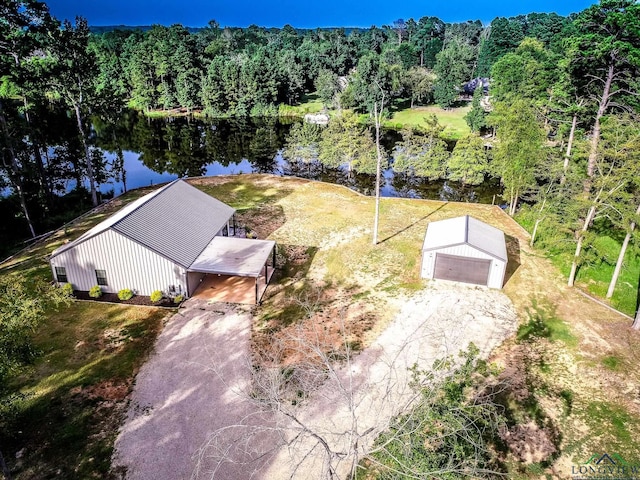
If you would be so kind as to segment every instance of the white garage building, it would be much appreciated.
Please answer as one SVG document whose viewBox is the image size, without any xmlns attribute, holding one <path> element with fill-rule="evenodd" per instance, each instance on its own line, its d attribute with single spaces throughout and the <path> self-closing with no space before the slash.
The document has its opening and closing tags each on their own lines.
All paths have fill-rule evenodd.
<svg viewBox="0 0 640 480">
<path fill-rule="evenodd" d="M 422 250 L 422 263 L 421 274 L 422 278 L 447 280 L 482 285 L 499 289 L 503 286 L 506 267 L 508 258 L 504 233 L 496 228 L 469 216 L 464 216 L 432 222 L 428 226 Z"/>
</svg>

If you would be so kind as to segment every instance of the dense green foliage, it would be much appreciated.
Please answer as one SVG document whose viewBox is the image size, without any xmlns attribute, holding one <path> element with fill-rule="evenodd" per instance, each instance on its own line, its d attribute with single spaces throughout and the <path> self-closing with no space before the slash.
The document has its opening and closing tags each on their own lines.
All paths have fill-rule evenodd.
<svg viewBox="0 0 640 480">
<path fill-rule="evenodd" d="M 455 181 L 459 181 L 464 184 L 473 185 L 481 184 L 484 180 L 485 176 L 488 172 L 488 160 L 483 139 L 475 135 L 470 135 L 459 140 L 454 148 L 450 159 L 448 163 L 448 178 Z"/>
<path fill-rule="evenodd" d="M 119 291 L 118 291 L 117 295 L 119 299 L 123 301 L 130 300 L 134 295 L 131 289 L 123 289 Z"/>
<path fill-rule="evenodd" d="M 472 132 L 480 132 L 486 125 L 486 117 L 487 113 L 482 105 L 483 92 L 483 88 L 481 87 L 475 89 L 473 96 L 471 109 L 465 117 L 465 120 L 469 126 Z"/>
<path fill-rule="evenodd" d="M 152 292 L 150 296 L 150 300 L 153 302 L 158 302 L 163 299 L 163 294 L 160 290 L 156 290 Z"/>
<path fill-rule="evenodd" d="M 21 366 L 33 359 L 37 352 L 32 348 L 31 336 L 40 323 L 44 318 L 46 310 L 62 303 L 68 303 L 69 295 L 62 289 L 40 281 L 32 285 L 24 279 L 16 276 L 0 275 L 0 394 L 3 394 L 7 383 L 7 378 Z"/>
<path fill-rule="evenodd" d="M 295 127 L 283 153 L 289 160 L 311 166 L 317 159 L 323 165 L 363 173 L 374 172 L 375 149 L 371 129 L 361 124 L 371 121 L 373 109 L 384 97 L 387 119 L 396 109 L 434 101 L 447 109 L 474 98 L 466 120 L 474 132 L 494 132 L 485 153 L 471 136 L 453 150 L 440 139 L 442 133 L 427 120 L 415 131 L 404 131 L 391 163 L 396 172 L 424 179 L 453 179 L 474 185 L 487 173 L 501 179 L 512 215 L 526 202 L 540 246 L 551 242 L 544 237 L 553 232 L 568 253 L 576 242 L 570 284 L 580 268 L 598 262 L 625 264 L 598 255 L 594 238 L 603 230 L 618 243 L 635 244 L 639 187 L 632 181 L 620 182 L 613 195 L 601 186 L 604 166 L 616 147 L 606 137 L 611 125 L 624 123 L 620 113 L 640 111 L 637 83 L 640 71 L 640 6 L 632 0 L 604 0 L 575 15 L 533 14 L 494 19 L 488 27 L 477 21 L 446 23 L 433 17 L 395 21 L 392 25 L 347 31 L 343 29 L 243 28 L 222 27 L 214 21 L 196 32 L 179 25 L 93 32 L 83 19 L 61 22 L 50 16 L 45 4 L 30 0 L 12 0 L 0 6 L 0 140 L 2 144 L 1 185 L 9 190 L 0 229 L 2 238 L 18 227 L 34 236 L 61 222 L 70 210 L 100 201 L 96 187 L 110 176 L 125 179 L 123 145 L 110 120 L 127 104 L 142 111 L 199 112 L 211 116 L 268 116 L 295 105 L 312 92 L 326 108 L 350 109 L 361 116 L 340 115 L 327 128 Z M 184 176 L 202 174 L 181 156 L 211 158 L 211 152 L 225 152 L 219 158 L 239 156 L 197 130 L 176 132 L 169 126 L 161 144 L 144 145 L 143 161 L 157 172 L 170 168 Z M 266 131 L 252 147 L 258 158 L 273 157 L 274 143 Z M 56 136 L 43 111 L 48 111 L 76 130 L 75 135 Z M 490 78 L 489 97 L 466 83 L 477 77 Z M 626 138 L 625 156 L 636 159 L 632 130 L 618 129 Z M 81 188 L 67 195 L 68 183 L 89 186 L 89 195 Z M 137 123 L 127 134 L 146 127 Z M 115 154 L 107 161 L 106 150 Z"/>
<path fill-rule="evenodd" d="M 486 28 L 478 21 L 448 24 L 434 17 L 400 20 L 389 26 L 355 29 L 233 28 L 211 23 L 196 33 L 180 25 L 92 33 L 84 19 L 61 22 L 50 16 L 45 4 L 32 0 L 9 0 L 0 4 L 0 188 L 9 195 L 0 199 L 0 243 L 3 249 L 17 238 L 46 232 L 100 201 L 96 186 L 115 176 L 125 182 L 124 151 L 135 144 L 144 163 L 152 169 L 186 175 L 202 175 L 206 158 L 228 163 L 245 158 L 273 161 L 279 148 L 271 128 L 259 127 L 252 141 L 223 129 L 203 132 L 199 125 L 163 125 L 161 140 L 145 143 L 145 132 L 154 128 L 148 120 L 121 112 L 124 105 L 149 114 L 156 110 L 221 117 L 274 116 L 314 92 L 325 108 L 338 110 L 326 128 L 304 123 L 292 127 L 282 154 L 292 164 L 337 168 L 359 173 L 375 172 L 376 148 L 371 129 L 371 111 L 384 97 L 387 119 L 399 108 L 436 103 L 447 110 L 471 99 L 472 107 L 466 119 L 473 132 L 494 133 L 491 138 L 472 135 L 460 139 L 453 147 L 443 140 L 443 129 L 434 117 L 426 117 L 418 128 L 403 130 L 389 162 L 395 173 L 422 181 L 450 179 L 474 186 L 490 175 L 501 179 L 509 212 L 533 233 L 532 243 L 544 249 L 570 279 L 604 297 L 608 285 L 614 305 L 631 314 L 636 309 L 640 210 L 640 144 L 638 79 L 640 75 L 640 6 L 635 0 L 604 0 L 575 15 L 535 14 L 496 19 Z M 372 457 L 382 479 L 395 477 L 400 463 L 445 479 L 443 466 L 485 477 L 494 466 L 490 446 L 503 419 L 493 404 L 480 394 L 475 359 L 470 355 L 437 390 L 425 388 L 424 372 L 416 372 L 421 400 L 412 412 L 400 416 L 378 443 L 386 447 Z M 37 354 L 30 339 L 48 308 L 68 298 L 70 284 L 63 289 L 25 282 L 7 275 L 0 277 L 0 390 L 7 387 Z M 87 441 L 89 429 L 80 421 L 55 436 L 54 443 Z M 488 97 L 481 87 L 472 92 L 464 84 L 477 77 L 490 78 Z M 25 406 L 24 421 L 41 417 Z M 122 116 L 124 133 L 111 120 Z M 99 298 L 102 289 L 96 285 L 89 294 Z M 154 291 L 150 300 L 159 302 L 163 293 Z M 132 291 L 120 291 L 120 298 L 131 298 Z M 65 396 L 69 411 L 77 407 Z M 535 321 L 526 328 L 542 328 Z M 94 327 L 102 331 L 107 320 Z M 65 420 L 49 419 L 54 426 Z"/>
<path fill-rule="evenodd" d="M 434 362 L 433 369 L 425 372 L 414 370 L 414 387 L 420 396 L 412 410 L 397 417 L 388 430 L 377 439 L 370 460 L 377 479 L 426 478 L 435 477 L 445 479 L 474 478 L 478 477 L 487 478 L 498 477 L 500 471 L 492 445 L 499 441 L 499 431 L 506 423 L 502 408 L 495 401 L 488 386 L 495 380 L 485 363 L 477 359 L 478 349 L 472 344 L 459 360 L 450 358 Z"/>
<path fill-rule="evenodd" d="M 436 117 L 431 115 L 425 128 L 406 130 L 402 132 L 402 141 L 395 147 L 393 168 L 396 171 L 430 179 L 436 179 L 445 178 L 449 154 L 446 143 L 439 136 L 443 129 L 438 123 Z"/>
<path fill-rule="evenodd" d="M 89 296 L 92 298 L 99 298 L 101 297 L 103 293 L 101 287 L 98 285 L 94 285 L 89 291 Z"/>
</svg>

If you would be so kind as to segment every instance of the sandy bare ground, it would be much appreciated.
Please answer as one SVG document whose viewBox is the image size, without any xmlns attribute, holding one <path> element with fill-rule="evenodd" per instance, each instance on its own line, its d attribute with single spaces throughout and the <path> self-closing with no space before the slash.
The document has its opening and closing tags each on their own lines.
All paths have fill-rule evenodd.
<svg viewBox="0 0 640 480">
<path fill-rule="evenodd" d="M 517 317 L 509 299 L 502 293 L 484 288 L 432 282 L 429 287 L 407 300 L 395 319 L 370 347 L 337 372 L 337 379 L 328 381 L 298 412 L 298 419 L 309 429 L 324 439 L 334 452 L 346 452 L 356 439 L 362 452 L 368 451 L 376 437 L 393 417 L 412 403 L 415 393 L 408 385 L 411 378 L 410 368 L 415 365 L 422 369 L 429 369 L 435 360 L 451 355 L 455 356 L 472 342 L 480 349 L 480 356 L 485 357 L 517 328 Z M 329 466 L 344 479 L 350 470 L 352 458 L 334 460 L 332 466 L 315 436 L 307 435 L 299 438 L 270 463 L 270 468 L 260 476 L 265 479 L 295 478 L 314 479 L 326 478 Z M 300 429 L 291 429 L 297 435 Z"/>
<path fill-rule="evenodd" d="M 190 302 L 188 307 L 170 320 L 157 342 L 155 353 L 139 373 L 127 419 L 117 440 L 113 464 L 127 467 L 126 479 L 145 480 L 204 478 L 236 479 L 241 478 L 283 479 L 288 478 L 323 479 L 329 464 L 316 438 L 301 433 L 289 420 L 265 414 L 248 397 L 250 373 L 247 361 L 248 355 L 251 314 L 233 307 Z M 327 441 L 333 451 L 342 451 L 356 438 L 364 452 L 388 420 L 412 401 L 414 393 L 408 386 L 411 365 L 429 369 L 435 360 L 464 350 L 472 340 L 485 356 L 505 338 L 515 331 L 517 320 L 510 302 L 501 292 L 446 283 L 431 283 L 427 288 L 403 302 L 400 313 L 372 345 L 344 367 L 295 412 L 304 425 Z M 347 457 L 330 466 L 345 474 L 351 466 Z M 218 463 L 221 455 L 233 460 Z"/>
</svg>

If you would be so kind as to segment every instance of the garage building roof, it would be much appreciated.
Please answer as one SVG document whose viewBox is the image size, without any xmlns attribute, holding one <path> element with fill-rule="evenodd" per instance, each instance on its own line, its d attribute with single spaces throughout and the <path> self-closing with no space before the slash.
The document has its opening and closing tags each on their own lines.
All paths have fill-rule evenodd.
<svg viewBox="0 0 640 480">
<path fill-rule="evenodd" d="M 466 244 L 504 261 L 507 261 L 507 254 L 504 233 L 500 230 L 470 216 L 465 216 L 432 222 L 428 226 L 423 246 L 423 251 L 431 250 Z"/>
</svg>

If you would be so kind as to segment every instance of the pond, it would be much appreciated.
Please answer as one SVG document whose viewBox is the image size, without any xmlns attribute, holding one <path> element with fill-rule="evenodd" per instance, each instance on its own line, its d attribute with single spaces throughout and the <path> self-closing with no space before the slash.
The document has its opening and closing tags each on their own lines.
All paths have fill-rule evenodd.
<svg viewBox="0 0 640 480">
<path fill-rule="evenodd" d="M 94 121 L 95 144 L 103 150 L 110 165 L 121 157 L 125 172 L 116 180 L 110 179 L 100 185 L 101 192 L 119 195 L 128 189 L 158 184 L 182 177 L 209 175 L 255 173 L 269 173 L 277 175 L 289 175 L 341 184 L 366 195 L 374 194 L 375 177 L 371 175 L 355 174 L 338 169 L 329 169 L 320 165 L 297 165 L 282 158 L 281 151 L 292 122 L 275 118 L 259 119 L 218 119 L 205 121 L 183 117 L 153 119 L 129 111 L 115 124 Z M 389 197 L 404 197 L 487 203 L 501 203 L 499 180 L 491 179 L 478 186 L 471 187 L 448 181 L 426 181 L 397 174 L 388 168 L 384 173 L 381 195 Z M 400 137 L 396 131 L 386 131 L 382 140 L 388 155 Z"/>
</svg>

